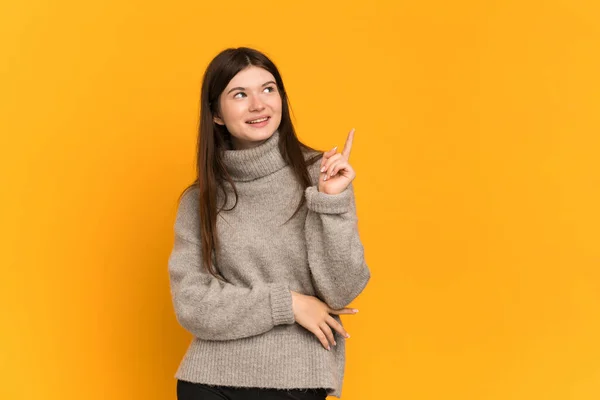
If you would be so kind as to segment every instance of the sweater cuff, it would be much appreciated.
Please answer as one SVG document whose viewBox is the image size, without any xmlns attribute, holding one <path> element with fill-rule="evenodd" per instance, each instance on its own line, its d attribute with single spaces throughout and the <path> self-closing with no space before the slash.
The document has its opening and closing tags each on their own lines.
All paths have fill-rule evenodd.
<svg viewBox="0 0 600 400">
<path fill-rule="evenodd" d="M 319 192 L 317 186 L 310 186 L 305 189 L 305 194 L 308 209 L 318 213 L 331 214 L 341 214 L 349 211 L 352 198 L 352 191 L 347 188 L 339 194 L 328 194 L 321 192 Z"/>
<path fill-rule="evenodd" d="M 271 289 L 270 296 L 273 320 L 275 326 L 286 324 L 293 324 L 295 321 L 292 305 L 292 295 L 287 285 L 283 284 L 271 284 Z"/>
</svg>

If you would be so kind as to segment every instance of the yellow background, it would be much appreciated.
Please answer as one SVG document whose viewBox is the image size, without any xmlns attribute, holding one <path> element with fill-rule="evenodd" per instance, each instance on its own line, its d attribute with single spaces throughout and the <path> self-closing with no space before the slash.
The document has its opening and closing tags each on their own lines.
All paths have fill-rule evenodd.
<svg viewBox="0 0 600 400">
<path fill-rule="evenodd" d="M 600 23 L 600 5 L 591 0 L 501 1 L 240 1 L 94 1 L 4 1 L 0 7 L 1 181 L 2 328 L 0 332 L 0 399 L 175 399 L 175 371 L 191 337 L 175 322 L 166 270 L 178 194 L 192 180 L 201 76 L 210 59 L 225 47 L 247 45 L 268 53 L 280 69 L 288 90 L 300 139 L 321 149 L 342 145 L 350 128 L 357 128 L 351 161 L 358 175 L 355 181 L 360 230 L 373 278 L 355 304 L 361 313 L 343 318 L 350 334 L 343 399 L 381 399 L 590 400 L 600 398 L 600 138 Z"/>
</svg>

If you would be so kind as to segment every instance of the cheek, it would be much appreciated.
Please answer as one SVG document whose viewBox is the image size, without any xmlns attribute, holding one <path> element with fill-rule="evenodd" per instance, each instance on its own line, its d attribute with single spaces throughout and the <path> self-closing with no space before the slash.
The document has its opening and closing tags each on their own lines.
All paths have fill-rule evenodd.
<svg viewBox="0 0 600 400">
<path fill-rule="evenodd" d="M 224 119 L 229 122 L 235 122 L 244 116 L 244 109 L 238 104 L 225 104 L 222 110 Z"/>
<path fill-rule="evenodd" d="M 277 112 L 280 113 L 281 113 L 282 109 L 282 102 L 280 98 L 278 99 L 273 99 L 273 100 L 270 104 L 272 109 Z"/>
</svg>

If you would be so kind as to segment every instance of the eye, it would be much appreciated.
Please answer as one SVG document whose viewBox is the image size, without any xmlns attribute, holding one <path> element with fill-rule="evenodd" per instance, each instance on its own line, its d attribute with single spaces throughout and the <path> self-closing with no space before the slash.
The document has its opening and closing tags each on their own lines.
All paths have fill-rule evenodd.
<svg viewBox="0 0 600 400">
<path fill-rule="evenodd" d="M 232 97 L 237 98 L 239 98 L 237 96 L 241 94 L 243 94 L 245 97 L 245 93 L 243 92 L 239 92 L 237 93 Z"/>
<path fill-rule="evenodd" d="M 269 86 L 264 89 L 269 89 L 271 93 L 272 92 L 276 91 L 275 88 L 276 87 L 270 86 Z"/>
</svg>

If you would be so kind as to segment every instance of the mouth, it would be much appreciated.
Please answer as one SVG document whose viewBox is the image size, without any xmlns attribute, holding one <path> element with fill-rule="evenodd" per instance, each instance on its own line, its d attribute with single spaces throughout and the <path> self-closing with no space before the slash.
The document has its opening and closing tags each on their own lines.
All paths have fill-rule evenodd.
<svg viewBox="0 0 600 400">
<path fill-rule="evenodd" d="M 252 120 L 246 121 L 246 123 L 253 125 L 261 125 L 266 124 L 266 123 L 270 118 L 270 116 L 261 116 L 263 117 L 259 117 Z"/>
</svg>

